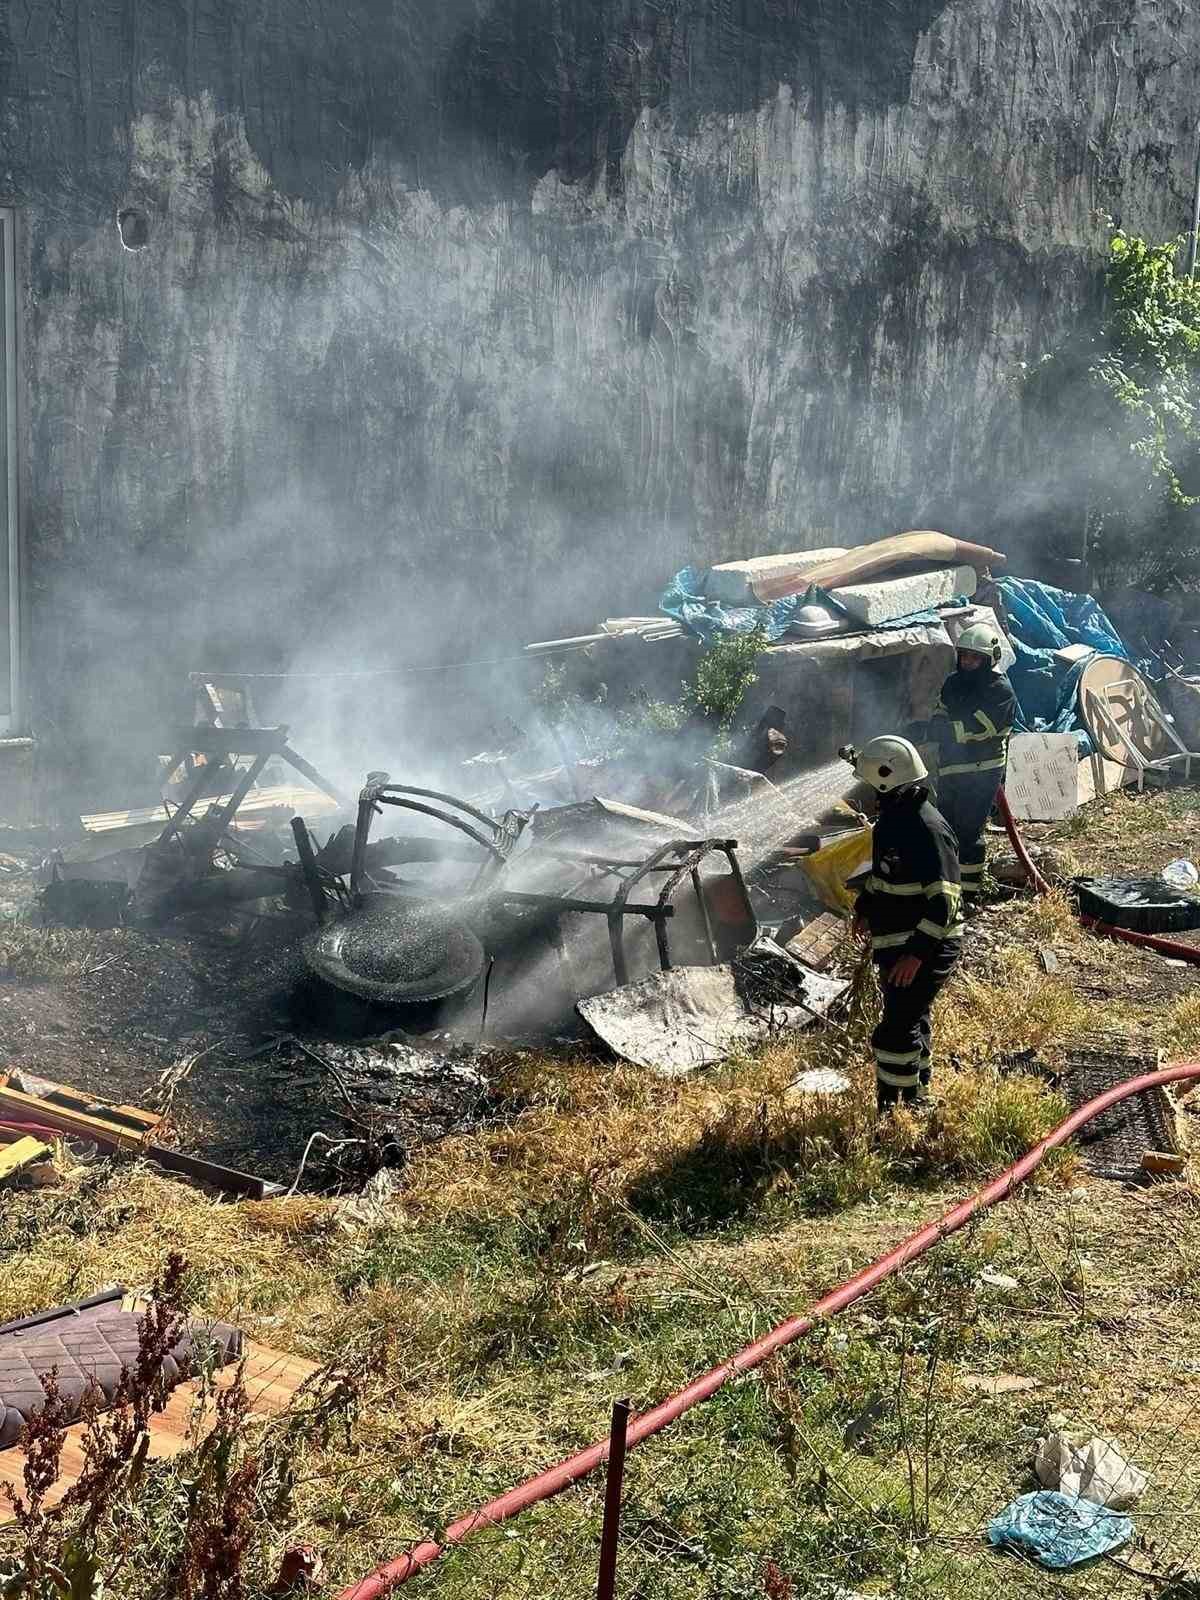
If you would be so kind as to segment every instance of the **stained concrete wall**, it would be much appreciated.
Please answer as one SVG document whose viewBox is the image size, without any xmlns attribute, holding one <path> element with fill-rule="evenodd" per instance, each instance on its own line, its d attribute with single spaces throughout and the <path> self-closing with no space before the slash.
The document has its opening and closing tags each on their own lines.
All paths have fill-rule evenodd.
<svg viewBox="0 0 1200 1600">
<path fill-rule="evenodd" d="M 460 0 L 11 0 L 0 11 L 0 197 L 26 208 L 31 572 L 37 721 L 90 767 L 126 741 L 153 746 L 187 668 L 415 659 L 433 647 L 452 659 L 652 604 L 663 580 L 681 564 L 932 525 L 982 538 L 1020 535 L 1026 460 L 1010 402 L 1013 371 L 1096 296 L 1100 206 L 1158 234 L 1188 225 L 1200 12 L 1184 0 Z M 145 213 L 149 242 L 129 252 L 115 226 L 122 207 Z"/>
</svg>

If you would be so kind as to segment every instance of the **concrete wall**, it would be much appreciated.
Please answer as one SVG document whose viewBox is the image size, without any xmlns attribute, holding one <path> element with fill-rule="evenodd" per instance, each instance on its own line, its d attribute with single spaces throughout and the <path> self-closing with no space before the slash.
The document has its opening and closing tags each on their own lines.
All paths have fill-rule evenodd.
<svg viewBox="0 0 1200 1600">
<path fill-rule="evenodd" d="M 0 25 L 0 198 L 28 208 L 29 535 L 38 723 L 90 768 L 124 744 L 153 745 L 187 667 L 279 667 L 488 654 L 509 641 L 649 608 L 677 565 L 924 526 L 1013 539 L 1025 520 L 1023 444 L 1012 420 L 1010 376 L 1095 294 L 1100 206 L 1163 235 L 1189 225 L 1200 9 L 1172 0 L 438 0 L 10 0 Z M 115 221 L 123 207 L 145 215 L 149 242 L 126 250 Z"/>
</svg>

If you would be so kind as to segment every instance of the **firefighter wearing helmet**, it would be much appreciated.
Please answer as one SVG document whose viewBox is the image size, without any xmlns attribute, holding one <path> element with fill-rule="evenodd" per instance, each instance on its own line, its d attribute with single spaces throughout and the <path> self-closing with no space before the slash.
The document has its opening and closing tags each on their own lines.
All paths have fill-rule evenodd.
<svg viewBox="0 0 1200 1600">
<path fill-rule="evenodd" d="M 957 642 L 957 669 L 946 680 L 925 736 L 938 747 L 937 805 L 958 838 L 964 900 L 969 907 L 981 892 L 986 856 L 983 832 L 1006 774 L 1008 745 L 1018 705 L 1008 677 L 1000 671 L 1001 637 L 995 626 L 977 623 L 963 631 Z"/>
<path fill-rule="evenodd" d="M 931 1007 L 952 971 L 960 951 L 963 927 L 957 842 L 947 822 L 931 802 L 925 765 L 917 748 L 905 738 L 886 736 L 873 739 L 859 752 L 846 747 L 841 754 L 878 796 L 878 815 L 873 830 L 871 870 L 858 896 L 855 923 L 859 932 L 868 932 L 883 994 L 883 1017 L 872 1038 L 880 1115 L 900 1103 L 927 1099 L 932 1075 Z"/>
</svg>

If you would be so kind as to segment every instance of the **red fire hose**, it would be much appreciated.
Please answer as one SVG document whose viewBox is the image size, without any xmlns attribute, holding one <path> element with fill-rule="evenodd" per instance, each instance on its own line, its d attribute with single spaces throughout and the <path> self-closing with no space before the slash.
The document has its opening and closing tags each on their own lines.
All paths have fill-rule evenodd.
<svg viewBox="0 0 1200 1600">
<path fill-rule="evenodd" d="M 1168 957 L 1200 966 L 1200 947 L 1132 930 L 1115 927 L 1079 912 L 1079 919 L 1082 925 L 1103 936 L 1153 950 Z M 1050 886 L 1030 856 L 1014 819 L 1003 788 L 997 795 L 997 806 L 1020 864 L 1032 889 L 1038 895 L 1048 893 Z"/>
<path fill-rule="evenodd" d="M 736 1375 L 753 1369 L 824 1321 L 842 1311 L 962 1227 L 976 1215 L 1006 1198 L 1039 1167 L 1047 1153 L 1065 1143 L 1085 1124 L 1111 1106 L 1147 1088 L 1181 1081 L 1200 1080 L 1200 1062 L 1192 1061 L 1126 1081 L 1078 1109 L 1001 1176 L 817 1302 L 806 1314 L 786 1321 L 630 1423 L 626 1444 L 629 1450 L 717 1392 Z M 378 1600 L 474 1532 L 502 1522 L 580 1481 L 603 1463 L 609 1450 L 607 1437 L 457 1520 L 445 1530 L 440 1542 L 426 1541 L 379 1567 L 375 1572 L 340 1592 L 335 1600 Z"/>
</svg>

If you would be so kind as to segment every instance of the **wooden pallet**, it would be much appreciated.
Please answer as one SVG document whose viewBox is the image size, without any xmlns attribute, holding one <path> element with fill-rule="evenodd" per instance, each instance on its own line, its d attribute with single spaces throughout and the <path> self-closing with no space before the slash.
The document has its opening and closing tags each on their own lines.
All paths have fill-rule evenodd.
<svg viewBox="0 0 1200 1600">
<path fill-rule="evenodd" d="M 316 1363 L 246 1340 L 244 1382 L 253 1416 L 273 1417 L 287 1410 L 301 1386 L 320 1370 Z M 210 1402 L 197 1426 L 196 1403 L 200 1385 L 190 1381 L 175 1388 L 164 1411 L 151 1420 L 149 1454 L 153 1459 L 169 1459 L 195 1444 L 210 1430 L 215 1416 Z M 59 1479 L 45 1499 L 48 1506 L 56 1503 L 77 1483 L 85 1463 L 83 1448 L 85 1425 L 79 1422 L 67 1429 Z M 13 1521 L 13 1507 L 4 1485 L 13 1484 L 20 1492 L 25 1459 L 18 1446 L 0 1453 L 0 1525 Z M 213 1382 L 217 1388 L 226 1388 L 232 1383 L 237 1370 L 236 1362 L 216 1373 Z"/>
</svg>

